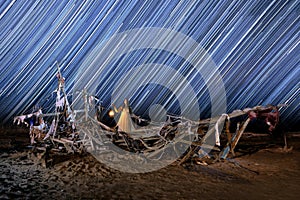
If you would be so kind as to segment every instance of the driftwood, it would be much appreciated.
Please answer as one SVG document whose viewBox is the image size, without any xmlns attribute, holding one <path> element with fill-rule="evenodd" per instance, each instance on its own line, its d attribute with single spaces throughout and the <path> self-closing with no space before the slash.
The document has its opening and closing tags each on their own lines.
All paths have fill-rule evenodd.
<svg viewBox="0 0 300 200">
<path fill-rule="evenodd" d="M 25 120 L 33 116 L 38 117 L 40 124 L 30 126 L 30 131 L 31 143 L 36 146 L 51 148 L 60 151 L 69 153 L 82 152 L 85 150 L 103 152 L 110 150 L 106 143 L 112 143 L 124 150 L 137 153 L 141 153 L 149 157 L 161 156 L 167 146 L 171 146 L 179 157 L 179 164 L 183 164 L 204 149 L 219 150 L 220 146 L 220 136 L 224 131 L 227 138 L 227 143 L 219 155 L 219 159 L 225 159 L 230 152 L 234 156 L 234 150 L 245 129 L 252 118 L 262 118 L 270 126 L 269 130 L 272 131 L 278 122 L 278 108 L 286 105 L 270 106 L 258 106 L 241 110 L 237 110 L 230 113 L 198 121 L 192 121 L 180 116 L 168 116 L 177 120 L 174 122 L 156 123 L 152 122 L 148 122 L 147 129 L 133 129 L 133 131 L 128 132 L 120 130 L 116 127 L 110 127 L 90 115 L 93 109 L 96 113 L 95 105 L 92 105 L 90 99 L 97 99 L 85 90 L 80 92 L 83 98 L 83 108 L 79 110 L 72 110 L 67 97 L 64 87 L 64 80 L 58 66 L 58 87 L 56 90 L 57 95 L 54 113 L 42 113 L 41 110 L 31 114 L 18 116 L 14 118 L 14 122 L 30 124 Z M 250 117 L 242 124 L 241 128 L 237 127 L 237 131 L 233 134 L 229 132 L 230 119 L 244 115 Z M 181 156 L 176 149 L 177 144 L 189 146 L 184 155 Z M 43 120 L 43 117 L 52 117 L 53 119 L 50 127 L 47 127 Z M 140 120 L 144 120 L 134 114 L 124 113 L 128 116 Z M 215 140 L 214 144 L 208 144 L 206 143 L 213 138 Z M 272 109 L 277 112 L 271 113 Z M 223 127 L 225 122 L 225 131 Z"/>
<path fill-rule="evenodd" d="M 162 154 L 166 146 L 171 143 L 174 145 L 174 149 L 177 155 L 175 144 L 180 143 L 185 144 L 190 146 L 184 155 L 179 160 L 179 166 L 198 154 L 199 149 L 204 148 L 215 150 L 215 146 L 207 146 L 206 141 L 209 137 L 214 137 L 216 130 L 215 128 L 207 129 L 207 128 L 211 122 L 213 126 L 217 124 L 220 117 L 202 120 L 198 122 L 187 121 L 190 123 L 182 122 L 186 119 L 182 119 L 180 124 L 166 124 L 160 129 L 154 129 L 153 133 L 144 136 L 138 133 L 139 137 L 132 133 L 128 134 L 109 127 L 93 118 L 88 117 L 89 121 L 76 124 L 80 128 L 81 132 L 73 132 L 69 125 L 66 122 L 62 131 L 56 130 L 56 135 L 49 138 L 52 144 L 52 148 L 69 153 L 79 152 L 80 153 L 85 149 L 89 149 L 93 151 L 105 147 L 105 142 L 109 141 L 127 151 L 143 153 L 150 158 Z M 227 139 L 227 143 L 221 151 L 217 159 L 226 159 L 226 158 L 230 152 L 234 156 L 234 150 L 247 126 L 251 119 L 249 117 L 241 126 L 238 124 L 236 132 L 232 134 L 229 130 L 230 119 L 238 116 L 247 115 L 250 111 L 265 110 L 262 106 L 235 112 L 228 114 L 224 122 L 225 126 L 224 130 Z M 30 132 L 36 138 L 41 138 L 46 134 L 37 131 L 36 129 Z M 183 138 L 189 134 L 195 139 L 191 141 Z M 177 136 L 177 140 L 173 139 Z M 43 141 L 39 140 L 39 144 Z"/>
<path fill-rule="evenodd" d="M 218 155 L 214 159 L 218 160 L 221 159 L 226 159 L 230 152 L 234 157 L 235 153 L 234 150 L 239 141 L 247 126 L 251 120 L 251 116 L 240 125 L 240 123 L 237 124 L 237 128 L 235 133 L 230 133 L 229 129 L 230 123 L 230 119 L 241 116 L 245 115 L 246 117 L 249 113 L 254 112 L 257 116 L 261 115 L 263 117 L 267 116 L 269 112 L 273 109 L 277 109 L 286 105 L 281 104 L 277 106 L 268 105 L 270 106 L 258 106 L 251 108 L 247 108 L 243 110 L 238 110 L 228 114 L 228 118 L 225 122 L 225 129 L 224 131 L 227 137 L 227 143 Z M 196 157 L 200 148 L 205 146 L 205 141 L 211 136 L 213 135 L 216 130 L 210 128 L 205 134 L 203 138 L 199 141 L 193 142 L 192 145 L 184 156 L 180 159 L 179 164 L 182 164 L 196 155 Z M 199 126 L 203 127 L 207 127 L 209 123 L 210 124 L 217 124 L 219 117 L 212 118 L 199 121 Z M 214 150 L 214 147 L 208 147 L 208 149 Z M 200 129 L 200 133 L 206 132 Z M 272 125 L 276 126 L 278 122 L 277 120 L 276 124 Z M 265 118 L 263 119 L 268 122 Z M 269 134 L 263 134 L 268 135 Z"/>
<path fill-rule="evenodd" d="M 231 140 L 228 142 L 223 150 L 219 155 L 220 159 L 225 159 L 228 155 L 230 151 L 234 157 L 234 154 L 235 156 L 234 149 L 245 130 L 247 126 L 250 121 L 249 117 L 243 124 L 240 130 L 239 128 L 239 124 L 238 124 L 236 133 L 232 136 Z"/>
</svg>

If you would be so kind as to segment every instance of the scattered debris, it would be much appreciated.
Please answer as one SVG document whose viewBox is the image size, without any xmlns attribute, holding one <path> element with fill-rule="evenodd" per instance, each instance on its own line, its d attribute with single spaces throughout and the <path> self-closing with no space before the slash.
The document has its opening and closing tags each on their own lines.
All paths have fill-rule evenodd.
<svg viewBox="0 0 300 200">
<path fill-rule="evenodd" d="M 31 143 L 35 150 L 44 152 L 39 154 L 45 161 L 44 166 L 48 166 L 51 161 L 48 160 L 48 155 L 51 151 L 69 153 L 81 153 L 87 150 L 92 151 L 104 152 L 112 150 L 108 144 L 112 143 L 120 148 L 129 152 L 141 153 L 149 158 L 158 159 L 166 153 L 165 149 L 172 147 L 172 153 L 176 154 L 179 159 L 179 164 L 182 164 L 188 160 L 193 159 L 200 165 L 206 165 L 215 161 L 226 159 L 230 153 L 234 156 L 235 154 L 234 150 L 241 137 L 250 121 L 259 119 L 264 121 L 267 126 L 269 131 L 272 132 L 279 122 L 279 113 L 278 109 L 287 105 L 269 106 L 258 106 L 241 110 L 236 110 L 231 113 L 207 119 L 197 121 L 193 121 L 180 116 L 174 116 L 168 115 L 168 120 L 165 122 L 158 122 L 148 121 L 132 113 L 127 99 L 125 99 L 123 107 L 117 108 L 113 105 L 113 110 L 108 114 L 112 117 L 118 112 L 120 116 L 116 127 L 110 127 L 98 120 L 96 116 L 100 109 L 97 103 L 99 99 L 84 90 L 80 92 L 83 99 L 83 109 L 78 110 L 74 110 L 68 100 L 68 96 L 65 91 L 65 79 L 61 73 L 58 65 L 58 88 L 54 91 L 56 95 L 55 112 L 44 114 L 41 108 L 29 114 L 14 117 L 14 123 L 20 124 L 23 123 L 29 127 L 29 132 Z M 230 123 L 233 118 L 237 118 L 242 116 L 241 121 L 237 123 L 236 132 L 230 133 Z M 137 128 L 134 121 L 143 122 L 148 126 Z M 223 131 L 226 135 L 226 142 L 219 140 Z M 43 118 L 48 117 L 53 120 L 48 124 Z M 182 148 L 187 149 L 184 154 L 180 153 Z M 286 136 L 285 138 L 285 149 L 287 149 Z M 90 113 L 95 113 L 92 117 Z M 221 143 L 225 143 L 222 147 Z"/>
</svg>

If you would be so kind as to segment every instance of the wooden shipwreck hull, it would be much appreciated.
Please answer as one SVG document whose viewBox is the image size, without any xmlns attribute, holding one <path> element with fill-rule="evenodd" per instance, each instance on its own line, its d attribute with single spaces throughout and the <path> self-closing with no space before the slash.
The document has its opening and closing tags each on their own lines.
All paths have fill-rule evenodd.
<svg viewBox="0 0 300 200">
<path fill-rule="evenodd" d="M 91 99 L 97 99 L 94 95 L 90 95 L 85 91 L 81 91 L 83 102 L 82 109 L 73 111 L 72 106 L 69 102 L 64 88 L 65 80 L 62 76 L 58 66 L 58 86 L 56 91 L 57 95 L 55 106 L 55 112 L 44 114 L 41 109 L 29 114 L 15 117 L 13 122 L 18 124 L 25 123 L 30 129 L 29 133 L 31 140 L 31 145 L 41 149 L 71 153 L 81 153 L 85 151 L 97 151 L 97 153 L 104 153 L 108 151 L 112 151 L 111 146 L 112 145 L 126 151 L 142 154 L 150 158 L 158 158 L 164 153 L 166 148 L 173 148 L 173 153 L 177 156 L 179 165 L 195 157 L 199 160 L 203 158 L 210 158 L 214 160 L 225 159 L 230 154 L 234 155 L 234 150 L 238 142 L 250 121 L 259 119 L 265 123 L 269 132 L 273 131 L 279 123 L 279 108 L 287 105 L 278 105 L 258 106 L 251 108 L 247 108 L 207 119 L 197 121 L 193 121 L 180 116 L 166 116 L 170 119 L 162 123 L 147 121 L 147 126 L 143 127 L 137 127 L 132 120 L 132 118 L 146 121 L 129 112 L 128 105 L 128 101 L 124 101 L 126 105 L 121 110 L 115 109 L 120 112 L 121 117 L 115 127 L 109 127 L 97 119 L 96 115 L 98 111 L 97 105 L 91 103 Z M 230 131 L 231 122 L 234 118 L 239 119 L 234 132 Z M 44 121 L 45 117 L 52 119 L 51 124 Z M 225 141 L 220 141 L 220 135 L 225 136 Z M 214 152 L 213 157 L 210 152 Z"/>
</svg>

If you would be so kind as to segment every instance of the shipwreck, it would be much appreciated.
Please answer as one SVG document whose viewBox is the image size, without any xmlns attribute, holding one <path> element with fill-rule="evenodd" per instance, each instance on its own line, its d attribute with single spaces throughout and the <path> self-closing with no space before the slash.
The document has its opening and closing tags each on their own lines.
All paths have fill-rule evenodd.
<svg viewBox="0 0 300 200">
<path fill-rule="evenodd" d="M 83 102 L 82 109 L 76 110 L 72 108 L 74 102 L 70 103 L 65 90 L 65 79 L 61 74 L 59 66 L 57 66 L 58 70 L 57 77 L 58 83 L 55 91 L 56 95 L 56 101 L 54 107 L 54 112 L 48 113 L 44 113 L 41 107 L 28 114 L 14 117 L 14 123 L 19 125 L 24 123 L 29 129 L 29 134 L 31 146 L 45 151 L 51 151 L 71 153 L 81 153 L 87 151 L 98 151 L 99 153 L 112 150 L 105 144 L 108 142 L 126 151 L 143 154 L 149 157 L 159 157 L 164 151 L 168 144 L 172 144 L 174 148 L 174 152 L 178 154 L 178 164 L 182 164 L 187 161 L 196 157 L 199 160 L 204 157 L 208 157 L 214 160 L 219 160 L 226 159 L 229 154 L 234 155 L 234 150 L 249 123 L 254 120 L 260 120 L 267 126 L 270 133 L 274 131 L 279 123 L 279 108 L 287 105 L 277 105 L 257 106 L 240 110 L 236 110 L 231 113 L 225 113 L 216 117 L 194 121 L 187 119 L 182 116 L 177 116 L 167 115 L 168 119 L 164 122 L 155 122 L 141 118 L 132 113 L 127 99 L 125 99 L 123 107 L 117 108 L 113 105 L 111 110 L 108 114 L 112 117 L 119 113 L 119 118 L 115 127 L 111 127 L 102 122 L 97 117 L 101 111 L 101 105 L 99 105 L 99 99 L 86 91 L 79 91 Z M 235 118 L 239 119 L 234 132 L 230 131 L 231 121 Z M 178 153 L 176 148 L 181 148 L 182 146 L 189 147 L 185 149 L 183 154 Z M 148 125 L 138 129 L 137 122 L 142 122 Z M 220 141 L 220 135 L 224 135 L 225 141 Z M 213 156 L 209 154 L 211 150 L 214 152 Z M 208 143 L 207 140 L 214 141 Z"/>
</svg>

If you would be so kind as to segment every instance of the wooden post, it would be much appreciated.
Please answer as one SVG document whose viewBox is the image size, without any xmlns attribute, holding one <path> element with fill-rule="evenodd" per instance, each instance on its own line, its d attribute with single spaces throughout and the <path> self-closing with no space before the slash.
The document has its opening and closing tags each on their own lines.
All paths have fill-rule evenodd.
<svg viewBox="0 0 300 200">
<path fill-rule="evenodd" d="M 228 116 L 225 126 L 225 132 L 227 136 L 227 140 L 228 142 L 231 141 L 232 137 L 232 134 L 230 132 L 230 119 Z"/>
<path fill-rule="evenodd" d="M 245 130 L 247 126 L 251 119 L 249 117 L 243 124 L 240 130 L 239 130 L 237 135 L 234 139 L 231 145 L 231 152 L 234 156 L 234 149 L 236 146 L 238 142 Z"/>
<path fill-rule="evenodd" d="M 241 136 L 245 130 L 247 126 L 250 121 L 250 118 L 248 118 L 243 124 L 241 128 L 239 130 L 239 124 L 238 124 L 236 133 L 233 135 L 231 141 L 227 143 L 226 147 L 221 152 L 219 155 L 219 158 L 224 159 L 228 156 L 229 152 L 231 152 L 233 156 L 234 154 L 234 149 L 236 146 L 238 142 L 241 137 Z"/>
</svg>

